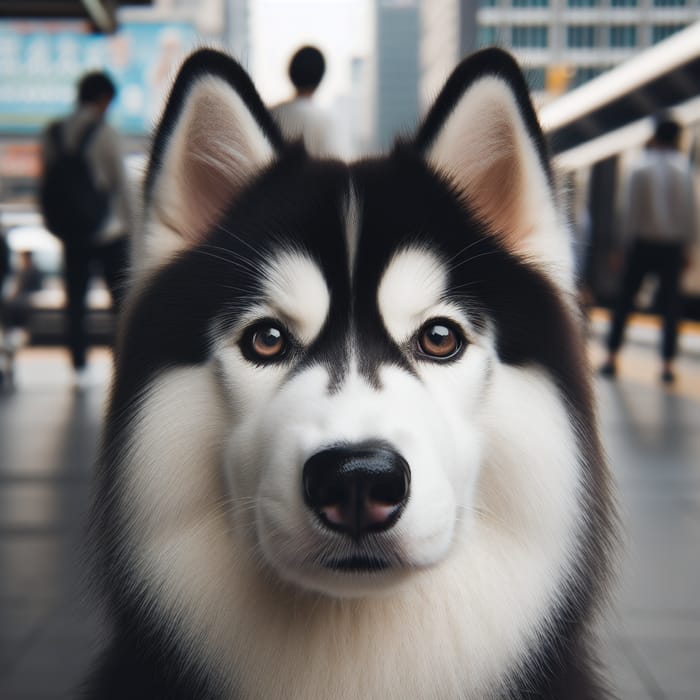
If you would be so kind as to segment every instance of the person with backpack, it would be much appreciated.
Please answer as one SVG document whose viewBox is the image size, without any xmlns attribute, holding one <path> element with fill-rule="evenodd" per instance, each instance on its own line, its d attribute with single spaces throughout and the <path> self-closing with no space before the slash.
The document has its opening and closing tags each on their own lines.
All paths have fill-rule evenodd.
<svg viewBox="0 0 700 700">
<path fill-rule="evenodd" d="M 65 279 L 67 298 L 68 342 L 76 375 L 79 379 L 84 373 L 88 343 L 85 326 L 87 288 L 93 263 L 99 263 L 112 297 L 113 310 L 118 314 L 125 290 L 125 279 L 129 257 L 129 235 L 133 226 L 133 205 L 123 158 L 119 134 L 105 120 L 105 114 L 116 94 L 116 88 L 109 76 L 101 72 L 92 72 L 85 75 L 78 84 L 78 98 L 75 110 L 68 117 L 50 124 L 42 137 L 42 176 L 40 184 L 40 206 L 47 228 L 62 241 L 64 250 Z"/>
</svg>

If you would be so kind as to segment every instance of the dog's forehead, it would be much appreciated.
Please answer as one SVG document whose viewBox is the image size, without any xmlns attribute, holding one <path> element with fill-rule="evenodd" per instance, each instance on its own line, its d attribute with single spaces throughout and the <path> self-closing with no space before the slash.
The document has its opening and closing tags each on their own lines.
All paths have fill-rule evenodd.
<svg viewBox="0 0 700 700">
<path fill-rule="evenodd" d="M 264 263 L 263 295 L 292 325 L 303 324 L 308 331 L 302 334 L 310 338 L 320 330 L 333 301 L 335 307 L 352 305 L 354 314 L 366 313 L 369 307 L 377 308 L 392 336 L 400 337 L 406 329 L 427 308 L 435 305 L 443 298 L 448 282 L 448 271 L 442 257 L 429 242 L 421 243 L 418 233 L 404 216 L 411 205 L 405 202 L 401 212 L 394 210 L 392 230 L 388 230 L 384 220 L 375 216 L 376 207 L 365 209 L 365 200 L 386 197 L 387 209 L 397 205 L 389 190 L 395 190 L 397 183 L 385 169 L 378 168 L 380 176 L 367 181 L 349 174 L 341 188 L 335 192 L 335 215 L 304 217 L 312 225 L 289 221 L 290 236 L 281 252 L 270 252 Z M 344 265 L 336 264 L 342 258 Z"/>
</svg>

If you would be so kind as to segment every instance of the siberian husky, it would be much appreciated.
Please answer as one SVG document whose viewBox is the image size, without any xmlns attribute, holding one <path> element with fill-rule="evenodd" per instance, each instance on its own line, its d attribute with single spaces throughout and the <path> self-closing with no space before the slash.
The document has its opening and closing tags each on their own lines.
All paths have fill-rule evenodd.
<svg viewBox="0 0 700 700">
<path fill-rule="evenodd" d="M 572 259 L 565 221 L 556 206 L 545 144 L 520 71 L 508 54 L 490 48 L 459 64 L 413 138 L 400 140 L 387 156 L 349 164 L 309 158 L 300 144 L 285 144 L 244 70 L 230 58 L 207 49 L 190 56 L 179 73 L 156 135 L 146 180 L 144 240 L 116 354 L 116 372 L 106 426 L 93 523 L 101 583 L 114 630 L 111 643 L 89 682 L 88 697 L 247 700 L 483 700 L 487 698 L 581 700 L 608 697 L 598 675 L 590 628 L 608 579 L 613 505 L 595 423 L 584 344 L 573 298 Z"/>
</svg>

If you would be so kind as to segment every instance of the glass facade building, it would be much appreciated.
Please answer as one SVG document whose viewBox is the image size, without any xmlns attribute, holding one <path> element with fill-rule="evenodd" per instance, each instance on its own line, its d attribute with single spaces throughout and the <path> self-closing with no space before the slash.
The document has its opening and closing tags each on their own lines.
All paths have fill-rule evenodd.
<svg viewBox="0 0 700 700">
<path fill-rule="evenodd" d="M 557 92 L 564 88 L 578 86 L 639 52 L 663 40 L 692 23 L 700 20 L 700 0 L 475 0 L 477 48 L 495 45 L 511 50 L 523 65 L 532 89 Z"/>
</svg>

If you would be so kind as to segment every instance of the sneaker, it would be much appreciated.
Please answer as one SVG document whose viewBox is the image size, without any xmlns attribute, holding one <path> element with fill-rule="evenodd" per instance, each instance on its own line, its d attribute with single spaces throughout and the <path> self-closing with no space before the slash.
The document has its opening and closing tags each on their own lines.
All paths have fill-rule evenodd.
<svg viewBox="0 0 700 700">
<path fill-rule="evenodd" d="M 675 380 L 675 375 L 673 371 L 669 369 L 665 369 L 662 373 L 661 377 L 661 381 L 665 384 L 672 384 Z"/>
<path fill-rule="evenodd" d="M 609 378 L 616 378 L 616 365 L 613 363 L 608 361 L 599 368 L 599 374 L 604 377 Z"/>
</svg>

